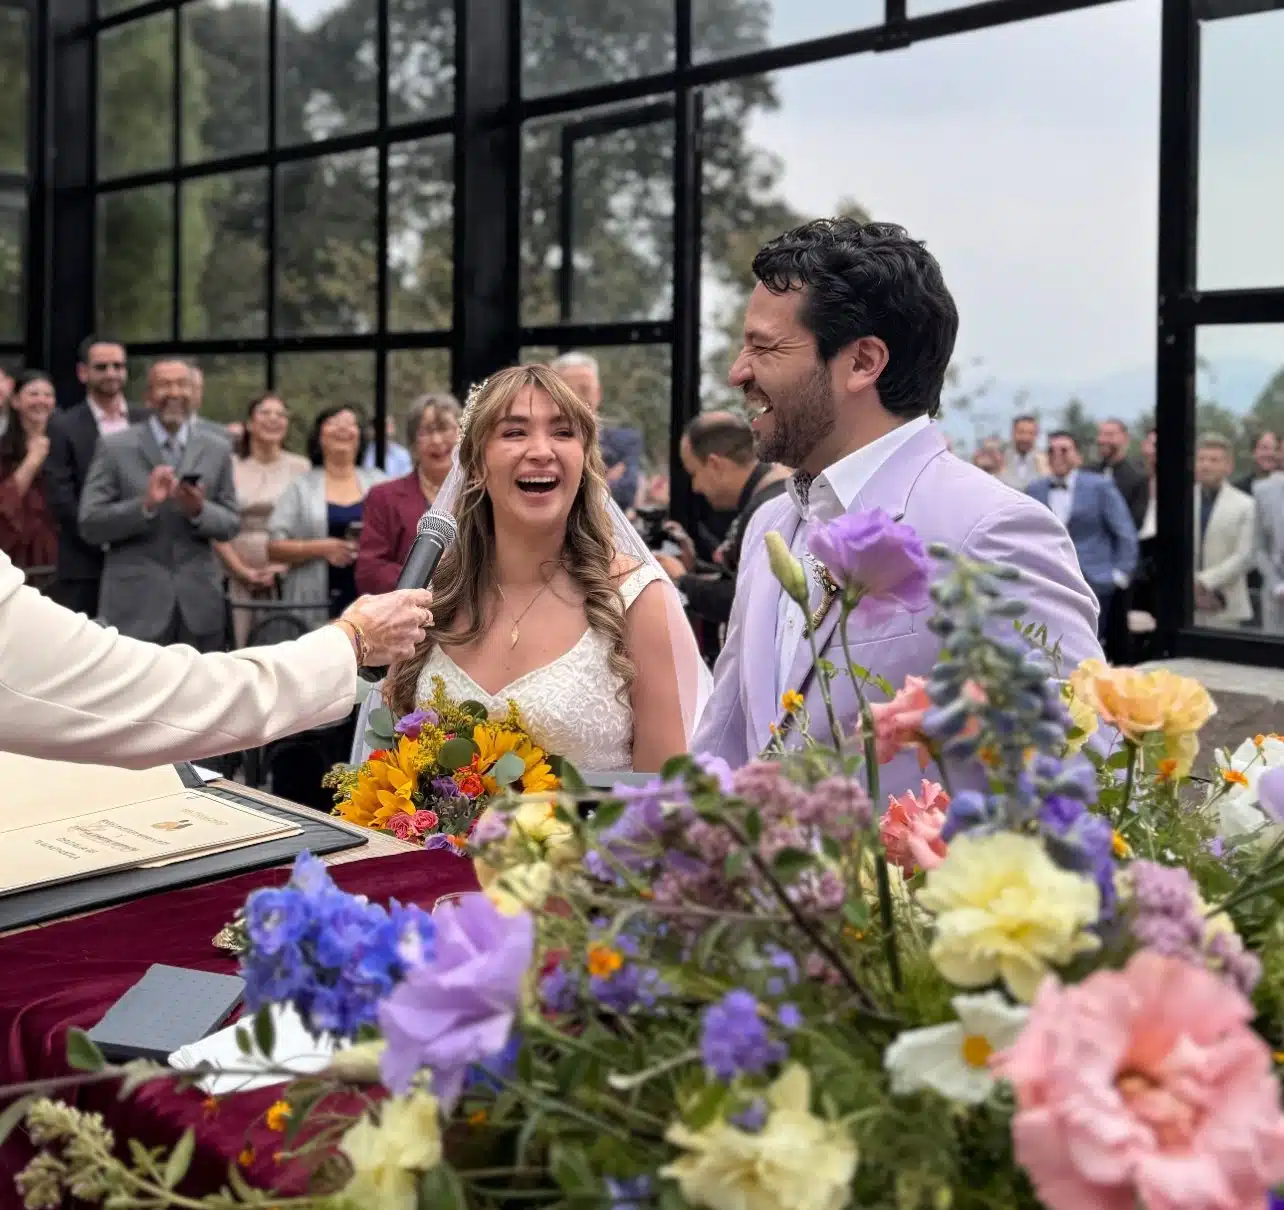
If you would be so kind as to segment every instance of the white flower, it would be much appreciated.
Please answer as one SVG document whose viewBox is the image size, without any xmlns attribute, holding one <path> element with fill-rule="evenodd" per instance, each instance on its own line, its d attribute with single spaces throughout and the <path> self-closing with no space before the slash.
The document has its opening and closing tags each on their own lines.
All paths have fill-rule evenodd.
<svg viewBox="0 0 1284 1210">
<path fill-rule="evenodd" d="M 1011 1005 L 997 990 L 980 994 L 955 996 L 951 1002 L 959 1021 L 901 1033 L 884 1053 L 884 1066 L 891 1076 L 893 1093 L 904 1094 L 930 1088 L 956 1103 L 977 1104 L 985 1100 L 996 1083 L 988 1068 L 989 1055 L 1012 1045 L 1026 1023 L 1028 1008 Z"/>
<path fill-rule="evenodd" d="M 1284 767 L 1284 738 L 1273 734 L 1246 739 L 1228 758 L 1226 750 L 1217 750 L 1216 755 L 1218 773 L 1209 792 L 1209 802 L 1215 802 L 1219 812 L 1218 834 L 1227 839 L 1257 834 L 1270 821 L 1258 806 L 1258 783 L 1262 775 L 1270 769 Z M 1274 835 L 1273 827 L 1269 836 L 1264 835 L 1259 839 L 1271 839 Z"/>
</svg>

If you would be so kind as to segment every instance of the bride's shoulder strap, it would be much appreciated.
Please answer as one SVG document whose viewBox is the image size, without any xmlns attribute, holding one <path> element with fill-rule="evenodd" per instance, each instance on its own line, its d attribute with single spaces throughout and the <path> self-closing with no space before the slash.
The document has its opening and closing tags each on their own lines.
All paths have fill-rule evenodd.
<svg viewBox="0 0 1284 1210">
<path fill-rule="evenodd" d="M 651 583 L 665 578 L 663 571 L 651 565 L 642 563 L 626 574 L 619 584 L 619 590 L 625 609 L 629 609 L 645 588 Z"/>
</svg>

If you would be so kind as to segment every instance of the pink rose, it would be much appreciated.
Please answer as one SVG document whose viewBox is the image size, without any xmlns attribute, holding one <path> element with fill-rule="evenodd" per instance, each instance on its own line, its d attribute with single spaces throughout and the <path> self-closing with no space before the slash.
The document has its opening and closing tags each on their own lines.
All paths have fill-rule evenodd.
<svg viewBox="0 0 1284 1210">
<path fill-rule="evenodd" d="M 437 813 L 429 809 L 415 811 L 411 817 L 412 827 L 415 833 L 421 835 L 432 830 L 438 826 L 439 818 Z"/>
<path fill-rule="evenodd" d="M 918 746 L 921 767 L 926 768 L 929 761 L 929 755 L 922 729 L 924 713 L 933 706 L 926 689 L 926 678 L 907 675 L 903 686 L 889 702 L 870 705 L 870 711 L 873 719 L 877 760 L 881 764 L 886 764 L 896 757 L 904 747 Z"/>
<path fill-rule="evenodd" d="M 922 779 L 920 795 L 908 792 L 900 796 L 889 796 L 889 808 L 880 820 L 880 835 L 888 860 L 899 867 L 906 876 L 912 876 L 916 871 L 933 869 L 940 865 L 947 853 L 947 846 L 941 835 L 950 799 L 939 784 Z"/>
<path fill-rule="evenodd" d="M 405 813 L 398 813 L 390 818 L 387 825 L 389 831 L 399 840 L 410 840 L 414 834 L 414 830 L 411 817 Z"/>
<path fill-rule="evenodd" d="M 1067 988 L 1051 975 L 1043 982 L 1027 1025 L 1013 1046 L 990 1059 L 994 1073 L 1014 1086 L 1018 1108 L 1012 1126 L 1015 1158 L 1031 1177 L 1041 1203 L 1054 1210 L 1258 1210 L 1267 1205 L 1268 1191 L 1284 1179 L 1284 1118 L 1268 1045 L 1249 1026 L 1254 1011 L 1246 997 L 1206 970 L 1144 950 L 1121 971 L 1102 970 Z"/>
</svg>

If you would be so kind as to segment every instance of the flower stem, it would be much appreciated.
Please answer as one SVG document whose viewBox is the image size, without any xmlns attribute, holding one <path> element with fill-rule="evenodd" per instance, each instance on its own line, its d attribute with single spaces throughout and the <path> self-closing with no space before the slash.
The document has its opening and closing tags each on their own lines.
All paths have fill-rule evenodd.
<svg viewBox="0 0 1284 1210">
<path fill-rule="evenodd" d="M 843 736 L 836 717 L 829 678 L 822 665 L 814 629 L 811 623 L 810 616 L 804 607 L 804 623 L 828 721 L 835 748 L 841 761 L 843 746 Z M 840 629 L 844 625 L 840 619 Z"/>
<path fill-rule="evenodd" d="M 859 706 L 868 796 L 873 810 L 874 829 L 884 812 L 876 747 L 874 721 L 865 693 L 854 671 L 847 630 L 850 611 L 845 604 L 839 623 L 841 644 Z M 875 866 L 884 949 L 893 989 L 898 992 L 902 989 L 902 979 L 895 930 L 895 920 L 890 885 L 890 876 L 884 852 L 880 843 L 875 849 Z"/>
</svg>

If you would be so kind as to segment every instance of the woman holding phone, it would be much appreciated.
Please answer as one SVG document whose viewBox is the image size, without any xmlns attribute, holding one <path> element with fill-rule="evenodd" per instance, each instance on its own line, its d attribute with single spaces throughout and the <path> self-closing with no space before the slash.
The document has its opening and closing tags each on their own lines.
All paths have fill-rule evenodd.
<svg viewBox="0 0 1284 1210">
<path fill-rule="evenodd" d="M 365 445 L 365 421 L 356 407 L 341 404 L 324 408 L 315 419 L 306 445 L 313 468 L 291 481 L 279 497 L 268 523 L 267 559 L 288 566 L 281 599 L 296 605 L 296 611 L 312 629 L 341 614 L 357 597 L 354 570 L 365 499 L 371 487 L 387 478 L 382 470 L 360 467 Z"/>
</svg>

